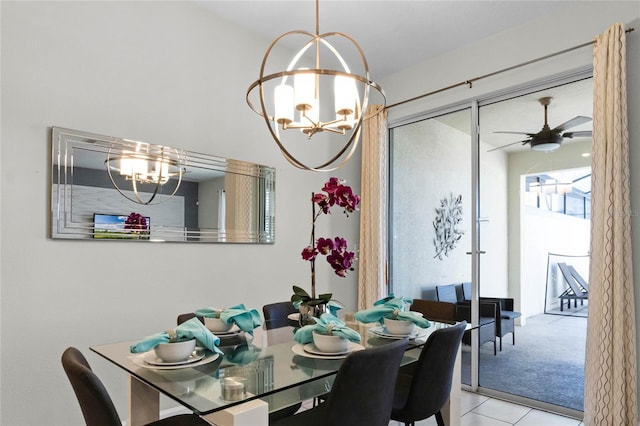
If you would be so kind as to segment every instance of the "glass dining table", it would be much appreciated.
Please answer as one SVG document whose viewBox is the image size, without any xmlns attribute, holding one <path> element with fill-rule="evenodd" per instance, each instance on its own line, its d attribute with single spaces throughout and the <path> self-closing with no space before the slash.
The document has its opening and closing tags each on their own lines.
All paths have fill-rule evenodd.
<svg viewBox="0 0 640 426">
<path fill-rule="evenodd" d="M 197 414 L 218 426 L 268 426 L 268 413 L 284 409 L 327 393 L 330 389 L 336 373 L 347 354 L 328 356 L 307 351 L 293 339 L 294 327 L 284 327 L 268 329 L 268 323 L 255 330 L 253 336 L 247 333 L 231 331 L 221 337 L 220 347 L 224 355 L 201 351 L 196 351 L 197 358 L 188 363 L 168 366 L 154 362 L 155 356 L 152 351 L 140 354 L 131 354 L 129 348 L 133 341 L 104 344 L 92 346 L 91 350 L 125 371 L 129 376 L 129 425 L 134 426 L 148 423 L 160 417 L 160 394 L 172 399 L 188 410 Z M 360 344 L 351 344 L 349 350 L 360 350 L 389 343 L 396 337 L 387 335 L 375 324 L 348 322 L 349 326 L 359 332 L 362 338 Z M 403 365 L 415 362 L 419 357 L 421 348 L 432 331 L 450 325 L 433 321 L 428 329 L 416 329 L 409 342 L 409 346 L 402 360 Z M 460 361 L 458 357 L 450 401 L 442 411 L 447 425 L 459 425 Z M 229 383 L 240 384 L 245 390 L 241 393 L 227 393 L 223 386 Z M 452 417 L 449 413 L 459 413 Z"/>
</svg>

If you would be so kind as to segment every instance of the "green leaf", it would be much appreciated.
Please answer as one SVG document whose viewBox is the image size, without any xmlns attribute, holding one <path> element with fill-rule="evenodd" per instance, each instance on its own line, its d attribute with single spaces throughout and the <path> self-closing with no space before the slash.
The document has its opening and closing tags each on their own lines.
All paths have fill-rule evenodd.
<svg viewBox="0 0 640 426">
<path fill-rule="evenodd" d="M 305 290 L 300 287 L 294 285 L 293 288 L 294 294 L 299 296 L 304 297 L 310 298 L 310 296 Z"/>
<path fill-rule="evenodd" d="M 318 298 L 324 301 L 330 301 L 331 297 L 332 297 L 332 293 L 329 293 L 325 294 L 320 294 Z"/>
</svg>

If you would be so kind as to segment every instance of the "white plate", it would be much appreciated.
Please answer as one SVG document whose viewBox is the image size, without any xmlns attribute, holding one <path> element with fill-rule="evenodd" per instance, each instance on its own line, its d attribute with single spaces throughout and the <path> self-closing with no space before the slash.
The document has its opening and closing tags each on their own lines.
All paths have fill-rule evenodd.
<svg viewBox="0 0 640 426">
<path fill-rule="evenodd" d="M 303 346 L 303 349 L 305 352 L 317 355 L 332 356 L 348 354 L 349 350 L 348 346 L 346 350 L 337 352 L 325 352 L 318 349 L 314 343 L 308 343 Z"/>
<path fill-rule="evenodd" d="M 149 363 L 149 360 L 153 361 L 157 358 L 153 350 L 140 354 L 136 355 L 133 359 L 134 364 L 140 367 L 151 369 L 162 370 L 178 369 L 187 368 L 191 368 L 199 366 L 206 364 L 215 360 L 219 357 L 219 353 L 212 353 L 203 357 L 203 358 L 197 361 L 184 364 L 172 365 L 153 365 Z"/>
<path fill-rule="evenodd" d="M 377 326 L 369 329 L 370 333 L 381 337 L 393 339 L 405 339 L 403 338 L 415 339 L 426 336 L 427 332 L 423 328 L 416 327 L 412 333 L 407 335 L 406 334 L 402 335 L 394 334 L 389 333 L 384 326 Z"/>
<path fill-rule="evenodd" d="M 201 352 L 193 352 L 186 360 L 175 362 L 167 362 L 156 356 L 154 357 L 149 357 L 145 358 L 145 362 L 151 365 L 158 366 L 174 366 L 193 363 L 199 361 L 204 358 L 204 354 Z"/>
<path fill-rule="evenodd" d="M 233 329 L 232 327 L 232 329 L 226 332 L 210 332 L 216 336 L 221 337 L 226 337 L 239 335 L 239 334 L 243 331 L 238 328 Z M 234 327 L 236 327 L 235 324 Z"/>
<path fill-rule="evenodd" d="M 346 358 L 347 355 L 352 352 L 366 349 L 361 345 L 353 342 L 349 342 L 348 348 L 348 352 L 340 355 L 320 355 L 307 352 L 304 349 L 304 345 L 298 343 L 293 346 L 292 351 L 296 354 L 308 358 L 327 359 L 329 360 Z"/>
<path fill-rule="evenodd" d="M 300 313 L 292 313 L 287 315 L 287 318 L 292 321 L 299 321 L 300 315 Z"/>
</svg>

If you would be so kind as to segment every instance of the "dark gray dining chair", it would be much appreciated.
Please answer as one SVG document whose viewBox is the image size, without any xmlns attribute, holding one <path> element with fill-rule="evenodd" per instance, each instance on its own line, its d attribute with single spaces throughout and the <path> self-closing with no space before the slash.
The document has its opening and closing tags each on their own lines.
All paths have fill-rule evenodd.
<svg viewBox="0 0 640 426">
<path fill-rule="evenodd" d="M 337 373 L 331 390 L 325 402 L 295 415 L 269 423 L 275 426 L 290 426 L 294 425 L 315 426 L 342 426 L 346 425 L 355 426 L 387 426 L 390 418 L 393 394 L 391 390 L 396 380 L 402 358 L 409 341 L 405 339 L 368 349 L 350 353 L 341 365 Z"/>
<path fill-rule="evenodd" d="M 195 315 L 197 314 L 190 312 L 192 313 L 183 313 L 178 315 L 176 321 L 177 325 L 179 325 L 193 318 L 198 317 L 198 318 L 204 325 L 204 318 L 200 316 Z"/>
<path fill-rule="evenodd" d="M 76 347 L 69 347 L 63 352 L 62 359 L 63 367 L 75 393 L 87 426 L 123 426 L 114 405 L 104 385 L 92 370 L 84 355 Z M 194 414 L 181 414 L 158 420 L 148 424 L 155 426 L 211 426 L 208 422 Z"/>
<path fill-rule="evenodd" d="M 435 416 L 438 426 L 445 426 L 441 410 L 449 398 L 452 386 L 454 365 L 467 323 L 463 321 L 452 326 L 433 331 L 423 347 L 418 361 L 401 368 L 395 386 L 391 419 L 397 421 L 404 422 L 405 426 L 412 425 L 417 421 Z"/>
<path fill-rule="evenodd" d="M 299 312 L 294 306 L 291 301 L 287 301 L 283 302 L 277 302 L 264 305 L 262 309 L 265 321 L 265 328 L 269 329 L 285 327 L 286 326 L 297 326 L 298 323 L 289 319 L 288 315 Z"/>
</svg>

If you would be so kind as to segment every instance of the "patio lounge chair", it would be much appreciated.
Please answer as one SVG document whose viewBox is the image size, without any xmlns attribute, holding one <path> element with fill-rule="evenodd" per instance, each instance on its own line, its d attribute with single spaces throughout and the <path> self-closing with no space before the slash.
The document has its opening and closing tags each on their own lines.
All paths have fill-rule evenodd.
<svg viewBox="0 0 640 426">
<path fill-rule="evenodd" d="M 582 287 L 588 292 L 589 291 L 589 287 L 588 283 L 577 271 L 572 265 L 568 265 L 568 268 L 573 276 L 580 285 Z"/>
<path fill-rule="evenodd" d="M 588 290 L 580 285 L 570 270 L 570 266 L 565 263 L 557 263 L 558 266 L 566 283 L 568 284 L 569 288 L 564 291 L 559 297 L 561 311 L 563 311 L 565 299 L 567 302 L 567 309 L 571 308 L 571 300 L 574 300 L 574 308 L 577 308 L 577 301 L 580 300 L 582 306 L 584 304 L 584 300 L 588 300 Z"/>
</svg>

